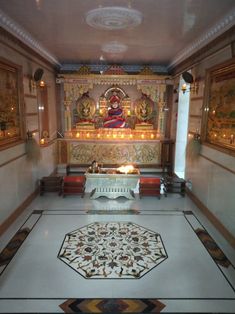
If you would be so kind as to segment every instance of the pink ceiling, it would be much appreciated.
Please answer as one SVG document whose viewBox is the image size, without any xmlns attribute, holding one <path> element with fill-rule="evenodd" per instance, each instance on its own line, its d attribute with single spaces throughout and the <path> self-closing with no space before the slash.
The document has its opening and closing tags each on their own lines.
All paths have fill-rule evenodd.
<svg viewBox="0 0 235 314">
<path fill-rule="evenodd" d="M 25 30 L 61 63 L 93 63 L 100 62 L 100 56 L 107 62 L 133 64 L 154 64 L 168 66 L 188 47 L 217 24 L 227 15 L 235 10 L 235 0 L 229 0 L 127 0 L 22 0 L 0 0 L 0 7 L 2 11 Z M 87 25 L 85 18 L 87 11 L 100 7 L 111 6 L 130 7 L 141 12 L 143 16 L 142 24 L 132 29 L 114 30 L 98 30 Z M 120 43 L 127 46 L 126 51 L 114 54 L 102 51 L 102 46 L 113 41 Z"/>
</svg>

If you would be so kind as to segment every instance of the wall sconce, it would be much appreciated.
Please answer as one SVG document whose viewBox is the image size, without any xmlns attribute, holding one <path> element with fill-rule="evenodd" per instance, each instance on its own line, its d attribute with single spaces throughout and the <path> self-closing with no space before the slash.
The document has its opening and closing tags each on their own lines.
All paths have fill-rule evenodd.
<svg viewBox="0 0 235 314">
<path fill-rule="evenodd" d="M 183 93 L 184 95 L 186 91 L 189 91 L 193 93 L 193 94 L 197 94 L 199 89 L 199 79 L 194 79 L 191 73 L 186 71 L 187 72 L 183 72 L 182 75 L 183 78 L 186 83 L 185 83 L 182 85 L 181 89 Z M 187 86 L 186 82 L 187 83 L 190 84 L 189 90 L 187 90 Z"/>
<path fill-rule="evenodd" d="M 181 89 L 184 95 L 187 92 L 191 92 L 193 94 L 197 94 L 199 89 L 199 83 L 195 81 L 191 84 L 190 84 L 189 88 L 185 82 L 181 87 Z"/>
<path fill-rule="evenodd" d="M 181 89 L 183 93 L 184 95 L 187 90 L 187 84 L 185 83 L 183 84 L 182 85 Z"/>
<path fill-rule="evenodd" d="M 35 82 L 37 82 L 41 80 L 44 72 L 43 69 L 39 68 L 35 71 L 35 72 L 33 76 Z"/>
<path fill-rule="evenodd" d="M 45 87 L 46 83 L 45 85 L 45 81 L 41 80 L 40 81 L 39 86 L 41 87 Z"/>
</svg>

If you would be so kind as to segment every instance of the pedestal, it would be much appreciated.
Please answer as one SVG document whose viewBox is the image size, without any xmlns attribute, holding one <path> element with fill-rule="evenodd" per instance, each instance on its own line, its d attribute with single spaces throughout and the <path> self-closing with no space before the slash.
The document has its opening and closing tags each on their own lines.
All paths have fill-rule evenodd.
<svg viewBox="0 0 235 314">
<path fill-rule="evenodd" d="M 104 196 L 110 199 L 114 199 L 121 196 L 125 197 L 128 199 L 134 199 L 135 197 L 134 191 L 136 188 L 139 180 L 140 174 L 120 174 L 98 173 L 85 173 L 86 179 L 86 192 L 91 191 L 90 198 L 95 199 L 101 196 Z"/>
</svg>

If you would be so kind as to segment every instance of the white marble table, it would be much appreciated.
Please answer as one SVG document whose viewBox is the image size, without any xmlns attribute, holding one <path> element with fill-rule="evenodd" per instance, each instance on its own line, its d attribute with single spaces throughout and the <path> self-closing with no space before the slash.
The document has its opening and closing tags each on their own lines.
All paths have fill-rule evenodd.
<svg viewBox="0 0 235 314">
<path fill-rule="evenodd" d="M 115 169 L 110 169 L 105 173 L 91 173 L 87 172 L 85 173 L 86 179 L 86 187 L 85 192 L 91 192 L 90 197 L 91 199 L 95 199 L 101 196 L 104 196 L 110 199 L 114 199 L 121 196 L 125 197 L 129 199 L 134 199 L 135 197 L 134 191 L 138 188 L 138 186 L 140 175 L 139 171 L 133 174 L 125 174 L 115 173 Z"/>
</svg>

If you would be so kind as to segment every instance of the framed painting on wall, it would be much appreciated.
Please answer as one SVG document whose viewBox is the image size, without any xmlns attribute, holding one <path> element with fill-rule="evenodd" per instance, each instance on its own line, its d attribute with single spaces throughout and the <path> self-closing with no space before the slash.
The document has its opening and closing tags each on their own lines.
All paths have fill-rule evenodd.
<svg viewBox="0 0 235 314">
<path fill-rule="evenodd" d="M 21 140 L 23 136 L 22 121 L 22 72 L 21 67 L 8 62 L 0 58 L 0 149 L 4 148 Z"/>
<path fill-rule="evenodd" d="M 235 57 L 228 62 L 212 68 L 208 70 L 206 80 L 206 88 L 203 127 L 203 138 L 205 142 L 213 145 L 219 149 L 220 148 L 224 151 L 230 153 L 235 153 Z"/>
</svg>

